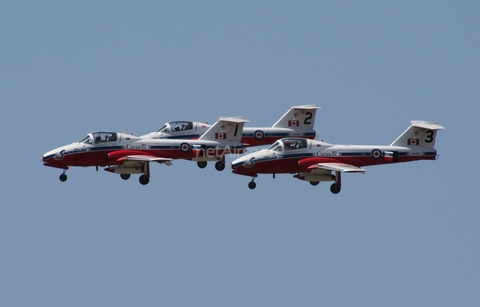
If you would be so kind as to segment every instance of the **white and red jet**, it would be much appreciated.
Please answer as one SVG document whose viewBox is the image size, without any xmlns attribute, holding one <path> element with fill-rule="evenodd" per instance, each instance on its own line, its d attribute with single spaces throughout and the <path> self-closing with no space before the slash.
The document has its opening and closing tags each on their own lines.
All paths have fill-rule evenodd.
<svg viewBox="0 0 480 307">
<path fill-rule="evenodd" d="M 131 174 L 142 174 L 139 179 L 140 183 L 145 185 L 149 182 L 150 172 L 149 162 L 156 162 L 171 165 L 174 159 L 183 159 L 196 161 L 205 168 L 207 161 L 217 161 L 215 165 L 217 170 L 223 170 L 225 166 L 225 154 L 234 153 L 244 153 L 244 147 L 241 141 L 243 126 L 247 120 L 237 117 L 221 118 L 196 140 L 170 139 L 147 139 L 122 133 L 103 131 L 89 133 L 79 141 L 47 152 L 42 157 L 45 166 L 59 168 L 64 170 L 60 177 L 61 181 L 67 181 L 66 170 L 72 166 L 80 166 L 85 167 L 89 166 L 104 167 L 106 171 L 120 174 L 122 179 L 129 179 Z"/>
<path fill-rule="evenodd" d="M 293 177 L 310 182 L 313 186 L 322 181 L 334 181 L 330 188 L 331 192 L 335 194 L 339 193 L 341 189 L 341 173 L 365 173 L 364 166 L 406 162 L 421 160 L 435 160 L 438 154 L 434 148 L 436 132 L 444 128 L 437 123 L 424 121 L 412 121 L 410 126 L 389 146 L 354 145 L 336 145 L 314 140 L 309 140 L 301 138 L 284 138 L 276 142 L 267 149 L 246 155 L 233 161 L 231 165 L 233 173 L 253 177 L 248 185 L 251 190 L 256 187 L 254 180 L 259 174 L 280 174 L 284 173 L 295 174 Z"/>
<path fill-rule="evenodd" d="M 293 106 L 271 127 L 244 127 L 241 140 L 245 147 L 273 144 L 276 140 L 287 137 L 299 137 L 313 139 L 317 136 L 314 128 L 316 112 L 319 107 L 310 103 L 309 105 Z M 188 121 L 173 121 L 165 124 L 156 131 L 141 136 L 141 138 L 162 139 L 194 139 L 200 137 L 204 132 L 210 128 L 210 125 L 205 123 Z"/>
</svg>

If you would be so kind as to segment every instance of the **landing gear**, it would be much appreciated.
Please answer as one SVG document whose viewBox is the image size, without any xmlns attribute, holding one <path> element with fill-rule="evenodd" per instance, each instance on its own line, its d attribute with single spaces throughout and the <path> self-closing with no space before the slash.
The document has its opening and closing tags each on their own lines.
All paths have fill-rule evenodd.
<svg viewBox="0 0 480 307">
<path fill-rule="evenodd" d="M 338 172 L 337 170 L 335 177 L 335 182 L 331 185 L 330 190 L 333 194 L 338 194 L 341 190 L 341 172 Z"/>
<path fill-rule="evenodd" d="M 256 184 L 252 179 L 252 181 L 248 183 L 248 187 L 252 190 L 256 188 Z"/>
<path fill-rule="evenodd" d="M 139 177 L 139 182 L 143 185 L 145 185 L 149 183 L 150 171 L 149 162 L 142 162 L 142 168 L 141 168 L 144 173 Z"/>
<path fill-rule="evenodd" d="M 207 162 L 205 161 L 198 161 L 197 163 L 198 167 L 202 169 L 206 167 L 207 166 Z"/>
<path fill-rule="evenodd" d="M 65 182 L 67 179 L 67 175 L 64 173 L 62 173 L 59 177 L 59 178 L 61 182 Z"/>
<path fill-rule="evenodd" d="M 120 174 L 120 177 L 124 180 L 128 180 L 129 179 L 131 175 L 129 174 Z"/>
<path fill-rule="evenodd" d="M 143 185 L 145 185 L 149 183 L 149 178 L 146 174 L 142 174 L 139 178 L 139 182 Z"/>
<path fill-rule="evenodd" d="M 312 182 L 312 181 L 309 183 L 313 186 L 316 186 L 320 183 L 318 182 Z"/>
<path fill-rule="evenodd" d="M 341 190 L 341 186 L 337 183 L 333 183 L 330 188 L 330 191 L 334 194 L 338 194 Z"/>
<path fill-rule="evenodd" d="M 225 169 L 225 165 L 222 161 L 218 161 L 215 163 L 215 167 L 217 171 L 221 171 Z"/>
</svg>

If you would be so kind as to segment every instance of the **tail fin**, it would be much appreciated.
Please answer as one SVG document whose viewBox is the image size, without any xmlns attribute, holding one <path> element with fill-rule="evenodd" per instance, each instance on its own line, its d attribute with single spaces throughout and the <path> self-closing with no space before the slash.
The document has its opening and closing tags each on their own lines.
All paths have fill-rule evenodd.
<svg viewBox="0 0 480 307">
<path fill-rule="evenodd" d="M 435 122 L 419 121 L 411 121 L 411 126 L 406 129 L 390 146 L 411 146 L 434 147 L 435 144 L 436 131 L 445 129 L 444 127 Z"/>
<path fill-rule="evenodd" d="M 221 117 L 218 121 L 207 130 L 198 140 L 217 140 L 236 141 L 240 141 L 242 137 L 243 128 L 245 123 L 250 122 L 242 117 Z"/>
<path fill-rule="evenodd" d="M 291 107 L 271 128 L 313 128 L 314 127 L 316 111 L 321 108 L 313 104 L 307 104 L 309 105 L 295 106 Z"/>
</svg>

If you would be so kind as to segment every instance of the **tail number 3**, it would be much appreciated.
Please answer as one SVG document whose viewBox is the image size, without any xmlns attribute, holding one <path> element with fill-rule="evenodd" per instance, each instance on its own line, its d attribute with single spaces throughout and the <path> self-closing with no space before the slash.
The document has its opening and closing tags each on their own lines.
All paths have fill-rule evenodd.
<svg viewBox="0 0 480 307">
<path fill-rule="evenodd" d="M 429 130 L 427 131 L 426 132 L 427 138 L 425 140 L 426 143 L 431 143 L 434 139 L 434 132 L 433 130 Z"/>
</svg>

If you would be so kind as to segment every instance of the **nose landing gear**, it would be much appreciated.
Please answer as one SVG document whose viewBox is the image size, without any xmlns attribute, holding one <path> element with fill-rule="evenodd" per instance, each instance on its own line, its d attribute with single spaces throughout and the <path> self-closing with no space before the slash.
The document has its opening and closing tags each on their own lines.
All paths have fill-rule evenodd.
<svg viewBox="0 0 480 307">
<path fill-rule="evenodd" d="M 61 182 L 65 182 L 67 179 L 67 175 L 65 174 L 65 170 L 59 177 L 59 178 Z"/>
</svg>

